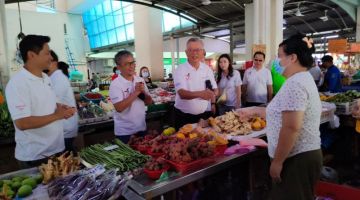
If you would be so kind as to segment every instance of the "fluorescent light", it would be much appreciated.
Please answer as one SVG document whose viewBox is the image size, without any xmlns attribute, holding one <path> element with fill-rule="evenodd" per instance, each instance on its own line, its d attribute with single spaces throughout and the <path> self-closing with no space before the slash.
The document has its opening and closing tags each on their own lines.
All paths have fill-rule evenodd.
<svg viewBox="0 0 360 200">
<path fill-rule="evenodd" d="M 338 38 L 340 36 L 338 35 L 332 35 L 324 37 L 327 39 Z"/>
<path fill-rule="evenodd" d="M 229 39 L 231 37 L 229 36 L 223 36 L 221 37 L 216 38 L 218 39 Z"/>
<path fill-rule="evenodd" d="M 287 27 L 283 27 L 282 30 L 285 30 L 286 28 Z"/>
<path fill-rule="evenodd" d="M 215 38 L 215 36 L 206 34 L 202 34 L 202 36 L 210 38 Z"/>
</svg>

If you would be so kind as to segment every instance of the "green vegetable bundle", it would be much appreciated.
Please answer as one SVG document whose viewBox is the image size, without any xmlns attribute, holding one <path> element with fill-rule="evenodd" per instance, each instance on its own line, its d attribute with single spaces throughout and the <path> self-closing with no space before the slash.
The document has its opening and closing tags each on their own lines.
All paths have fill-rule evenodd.
<svg viewBox="0 0 360 200">
<path fill-rule="evenodd" d="M 123 143 L 120 140 L 116 139 L 114 140 L 115 146 L 109 143 L 101 144 L 96 144 L 89 147 L 83 149 L 80 153 L 80 157 L 87 162 L 93 165 L 98 164 L 105 164 L 105 167 L 108 169 L 118 168 L 121 173 L 141 167 L 146 163 L 149 158 L 149 156 L 144 155 L 132 149 L 127 145 Z M 116 147 L 108 151 L 109 147 Z"/>
<path fill-rule="evenodd" d="M 342 103 L 351 102 L 356 99 L 360 98 L 360 93 L 354 90 L 353 90 L 346 91 L 348 92 L 338 94 L 326 100 L 327 102 L 338 103 Z"/>
<path fill-rule="evenodd" d="M 9 112 L 8 109 L 6 102 L 4 102 L 4 103 L 0 105 L 0 137 L 10 137 L 14 136 L 15 131 L 13 123 Z"/>
</svg>

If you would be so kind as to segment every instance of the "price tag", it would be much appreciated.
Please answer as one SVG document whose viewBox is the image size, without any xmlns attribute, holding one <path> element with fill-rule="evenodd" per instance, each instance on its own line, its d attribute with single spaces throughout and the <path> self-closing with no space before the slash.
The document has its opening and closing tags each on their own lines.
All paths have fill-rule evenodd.
<svg viewBox="0 0 360 200">
<path fill-rule="evenodd" d="M 105 147 L 104 150 L 109 151 L 119 148 L 119 146 L 117 145 L 110 145 L 112 146 Z"/>
</svg>

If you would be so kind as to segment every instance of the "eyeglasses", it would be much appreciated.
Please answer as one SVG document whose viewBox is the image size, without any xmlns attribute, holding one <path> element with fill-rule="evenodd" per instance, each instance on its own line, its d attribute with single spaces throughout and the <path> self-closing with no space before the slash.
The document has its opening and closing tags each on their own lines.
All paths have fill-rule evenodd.
<svg viewBox="0 0 360 200">
<path fill-rule="evenodd" d="M 124 63 L 124 66 L 127 67 L 132 66 L 136 64 L 136 61 L 131 61 L 133 62 L 128 62 Z"/>
<path fill-rule="evenodd" d="M 255 59 L 254 60 L 254 61 L 259 62 L 263 62 L 263 60 Z"/>
<path fill-rule="evenodd" d="M 205 49 L 196 48 L 198 49 L 187 49 L 188 52 L 193 53 L 197 53 L 204 50 Z"/>
</svg>

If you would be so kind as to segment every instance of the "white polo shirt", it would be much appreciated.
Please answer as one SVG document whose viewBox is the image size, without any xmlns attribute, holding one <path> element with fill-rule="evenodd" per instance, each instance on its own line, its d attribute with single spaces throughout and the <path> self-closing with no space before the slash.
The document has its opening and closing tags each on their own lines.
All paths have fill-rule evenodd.
<svg viewBox="0 0 360 200">
<path fill-rule="evenodd" d="M 187 62 L 178 66 L 175 71 L 173 77 L 176 91 L 183 89 L 189 91 L 202 91 L 206 89 L 205 81 L 210 79 L 213 89 L 218 88 L 214 76 L 213 71 L 205 64 L 202 62 L 197 70 L 193 67 Z M 176 93 L 175 103 L 175 107 L 185 113 L 196 115 L 203 113 L 211 110 L 211 102 L 207 100 L 204 100 L 200 98 L 190 99 L 192 100 L 181 99 L 178 93 Z"/>
<path fill-rule="evenodd" d="M 267 103 L 267 86 L 273 84 L 272 82 L 272 78 L 270 70 L 264 67 L 262 68 L 258 71 L 253 67 L 245 71 L 244 77 L 243 80 L 243 84 L 247 86 L 246 101 L 249 102 L 263 103 Z"/>
<path fill-rule="evenodd" d="M 114 123 L 115 135 L 120 136 L 126 135 L 130 135 L 136 133 L 140 131 L 146 131 L 146 124 L 145 120 L 146 110 L 144 101 L 137 97 L 130 106 L 121 112 L 114 112 Z M 148 88 L 146 86 L 145 81 L 141 77 L 135 76 L 133 81 L 126 80 L 123 76 L 120 75 L 110 83 L 109 95 L 111 100 L 113 104 L 115 104 L 126 99 L 129 95 L 135 91 L 135 86 L 136 82 L 143 82 L 145 87 L 145 91 L 149 94 Z"/>
<path fill-rule="evenodd" d="M 32 116 L 43 116 L 55 113 L 57 100 L 54 92 L 52 89 L 51 82 L 48 76 L 43 73 L 41 78 L 34 75 L 25 69 L 22 69 L 21 71 L 14 75 L 8 83 L 6 89 L 6 96 L 9 109 L 13 122 L 15 120 Z M 62 121 L 58 120 L 40 128 L 26 130 L 22 131 L 15 126 L 15 139 L 16 143 L 15 154 L 16 159 L 23 161 L 29 161 L 42 159 L 48 157 L 64 150 L 64 143 L 63 126 Z"/>
<path fill-rule="evenodd" d="M 74 93 L 71 87 L 69 79 L 63 74 L 61 70 L 56 70 L 51 74 L 50 78 L 52 82 L 52 86 L 55 93 L 57 97 L 59 103 L 70 106 L 71 107 L 76 107 L 76 103 Z M 77 136 L 78 128 L 78 116 L 76 113 L 75 115 L 68 119 L 61 120 L 63 121 L 64 131 L 64 137 L 67 138 L 72 138 Z"/>
<path fill-rule="evenodd" d="M 233 70 L 233 76 L 228 79 L 225 75 L 222 74 L 221 76 L 222 76 L 220 81 L 219 84 L 219 88 L 223 90 L 226 90 L 226 95 L 227 99 L 225 105 L 228 106 L 236 106 L 236 102 L 237 98 L 236 95 L 237 95 L 236 91 L 236 87 L 241 86 L 242 84 L 241 76 L 240 75 L 239 71 L 235 70 Z"/>
</svg>

